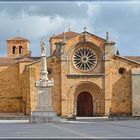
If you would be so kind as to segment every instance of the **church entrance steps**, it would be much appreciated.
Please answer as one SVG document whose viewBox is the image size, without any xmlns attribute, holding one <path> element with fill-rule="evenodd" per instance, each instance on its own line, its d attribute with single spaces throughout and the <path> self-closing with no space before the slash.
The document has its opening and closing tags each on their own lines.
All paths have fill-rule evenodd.
<svg viewBox="0 0 140 140">
<path fill-rule="evenodd" d="M 80 117 L 66 118 L 61 118 L 61 122 L 68 121 L 97 121 L 104 120 L 102 121 L 107 120 L 109 120 L 108 116 L 104 116 L 106 117 Z"/>
<path fill-rule="evenodd" d="M 28 120 L 29 119 L 27 115 L 26 117 L 23 113 L 0 113 L 0 120 Z"/>
<path fill-rule="evenodd" d="M 108 119 L 108 116 L 104 116 L 106 117 L 76 117 L 76 120 L 89 119 Z"/>
<path fill-rule="evenodd" d="M 85 120 L 89 121 L 87 120 L 94 121 L 99 121 L 104 120 L 102 121 L 109 120 L 107 121 L 120 120 L 140 120 L 140 116 L 118 116 L 114 117 L 116 116 L 112 117 L 105 116 L 103 117 L 76 117 L 76 120 L 79 121 L 85 121 L 83 120 L 87 121 Z"/>
<path fill-rule="evenodd" d="M 108 116 L 104 116 L 106 117 L 76 117 L 76 121 L 102 121 L 109 120 Z"/>
<path fill-rule="evenodd" d="M 85 122 L 83 121 L 87 122 L 102 121 L 115 121 L 119 120 L 117 121 L 122 120 L 140 120 L 140 116 L 135 117 L 137 116 L 128 116 L 122 117 L 124 116 L 111 117 L 105 116 L 103 117 L 78 117 L 71 119 L 73 118 L 61 119 L 61 122 L 72 122 L 70 121 L 74 122 L 72 121 L 79 122 Z"/>
</svg>

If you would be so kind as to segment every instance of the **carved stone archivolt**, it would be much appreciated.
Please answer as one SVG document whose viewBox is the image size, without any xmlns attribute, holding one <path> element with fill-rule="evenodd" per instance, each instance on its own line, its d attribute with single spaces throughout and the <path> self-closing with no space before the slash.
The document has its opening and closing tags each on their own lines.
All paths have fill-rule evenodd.
<svg viewBox="0 0 140 140">
<path fill-rule="evenodd" d="M 77 105 L 77 99 L 79 94 L 86 91 L 87 92 L 91 94 L 92 95 L 94 110 L 93 109 L 94 114 L 92 115 L 100 115 L 104 114 L 104 107 L 105 105 L 104 94 L 102 90 L 99 86 L 94 83 L 90 82 L 86 81 L 88 82 L 80 82 L 79 84 L 75 85 L 72 87 L 71 88 L 69 91 L 68 96 L 68 102 L 69 100 L 68 106 L 69 112 L 72 112 L 70 113 L 76 115 L 77 113 L 77 109 L 76 111 Z"/>
</svg>

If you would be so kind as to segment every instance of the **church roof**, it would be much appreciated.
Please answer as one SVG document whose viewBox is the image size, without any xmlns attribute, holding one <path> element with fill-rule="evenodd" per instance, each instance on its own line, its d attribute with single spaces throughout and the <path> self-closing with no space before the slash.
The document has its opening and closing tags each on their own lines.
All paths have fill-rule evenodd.
<svg viewBox="0 0 140 140">
<path fill-rule="evenodd" d="M 20 62 L 18 61 L 23 62 L 32 62 L 36 61 L 40 59 L 40 57 L 26 57 L 22 58 L 22 57 L 15 58 L 1 57 L 0 58 L 0 66 L 2 66 L 6 65 L 4 66 L 17 64 Z"/>
<path fill-rule="evenodd" d="M 31 62 L 36 61 L 40 59 L 40 57 L 26 57 L 18 60 L 21 62 Z"/>
<path fill-rule="evenodd" d="M 65 36 L 67 40 L 72 38 L 76 36 L 84 33 L 85 32 L 79 33 L 78 33 L 71 31 L 67 31 L 69 32 L 65 32 Z M 86 31 L 86 33 L 91 35 L 92 36 L 96 37 L 104 41 L 107 41 L 105 39 L 94 34 L 92 34 Z M 52 36 L 54 37 L 52 38 L 61 39 L 63 38 L 63 33 L 61 33 L 57 35 Z"/>
<path fill-rule="evenodd" d="M 66 39 L 70 39 L 80 34 L 75 32 L 69 31 L 64 33 L 66 34 L 65 35 Z M 54 38 L 58 38 L 59 39 L 63 38 L 63 33 L 61 33 L 55 36 L 54 37 Z"/>
<path fill-rule="evenodd" d="M 16 37 L 14 37 L 7 40 L 8 41 L 15 40 L 19 40 L 28 41 L 29 43 L 29 40 L 25 38 L 18 36 Z"/>
<path fill-rule="evenodd" d="M 125 60 L 126 60 L 133 63 L 138 64 L 140 65 L 140 56 L 126 56 L 114 55 L 115 58 L 119 58 Z M 135 59 L 134 60 L 134 58 L 135 58 Z"/>
<path fill-rule="evenodd" d="M 140 63 L 140 56 L 124 56 L 127 58 L 137 62 Z"/>
<path fill-rule="evenodd" d="M 6 57 L 8 58 L 4 57 L 0 57 L 0 66 L 7 65 L 11 65 L 19 63 L 18 62 L 18 60 L 16 59 L 10 58 Z"/>
</svg>

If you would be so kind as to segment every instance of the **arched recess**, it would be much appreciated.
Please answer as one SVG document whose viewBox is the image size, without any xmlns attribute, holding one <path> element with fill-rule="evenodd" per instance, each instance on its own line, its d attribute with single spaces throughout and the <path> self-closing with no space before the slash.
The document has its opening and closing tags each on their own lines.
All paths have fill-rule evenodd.
<svg viewBox="0 0 140 140">
<path fill-rule="evenodd" d="M 74 116 L 72 115 L 77 116 L 77 104 L 78 96 L 80 93 L 87 92 L 91 94 L 93 103 L 93 116 L 103 116 L 105 111 L 105 97 L 103 92 L 101 88 L 96 84 L 92 82 L 86 81 L 85 82 L 81 82 L 71 87 L 68 94 L 68 112 L 69 116 L 71 116 L 69 115 Z"/>
</svg>

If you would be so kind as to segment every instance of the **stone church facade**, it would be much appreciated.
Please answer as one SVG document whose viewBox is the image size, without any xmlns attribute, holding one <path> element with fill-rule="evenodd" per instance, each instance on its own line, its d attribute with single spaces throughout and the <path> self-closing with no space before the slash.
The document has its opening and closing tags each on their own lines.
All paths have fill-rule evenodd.
<svg viewBox="0 0 140 140">
<path fill-rule="evenodd" d="M 86 31 L 79 33 L 69 31 L 61 34 L 50 36 L 50 55 L 47 59 L 47 62 L 49 77 L 54 79 L 54 86 L 52 90 L 52 102 L 54 111 L 56 111 L 59 116 L 64 117 L 84 116 L 88 117 L 93 116 L 107 116 L 112 115 L 117 116 L 121 115 L 132 116 L 140 116 L 140 57 L 136 56 L 120 56 L 118 51 L 116 51 L 115 41 L 110 41 L 107 34 L 105 39 L 104 39 Z M 7 57 L 0 57 L 0 113 L 8 113 L 12 112 L 17 113 L 22 113 L 28 116 L 35 110 L 37 101 L 37 89 L 35 86 L 35 81 L 39 80 L 41 61 L 40 57 L 32 57 L 29 48 L 29 40 L 21 37 L 16 37 L 7 40 Z"/>
</svg>

